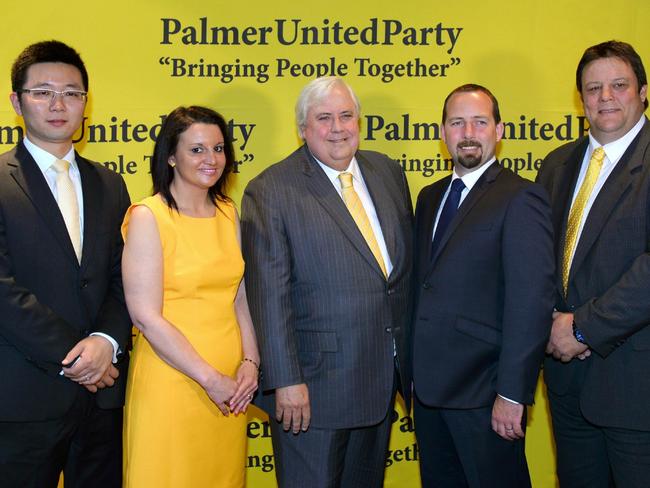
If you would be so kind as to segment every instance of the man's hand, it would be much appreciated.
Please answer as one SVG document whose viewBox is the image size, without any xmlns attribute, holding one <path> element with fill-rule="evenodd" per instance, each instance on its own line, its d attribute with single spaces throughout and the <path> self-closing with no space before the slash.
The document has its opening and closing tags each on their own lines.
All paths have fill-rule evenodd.
<svg viewBox="0 0 650 488">
<path fill-rule="evenodd" d="M 119 371 L 112 363 L 108 369 L 106 373 L 95 385 L 98 389 L 100 389 L 113 386 L 115 382 L 119 375 Z"/>
<path fill-rule="evenodd" d="M 582 360 L 589 356 L 590 352 L 587 345 L 581 343 L 576 340 L 573 334 L 573 313 L 562 313 L 557 311 L 552 314 L 553 320 L 552 327 L 549 341 L 546 349 L 546 353 L 563 362 L 568 362 L 577 357 Z"/>
<path fill-rule="evenodd" d="M 100 389 L 113 386 L 116 380 L 119 375 L 119 371 L 115 366 L 111 364 L 108 369 L 106 374 L 95 384 L 85 384 L 83 385 L 86 389 L 92 393 L 96 393 Z"/>
<path fill-rule="evenodd" d="M 492 428 L 498 435 L 507 440 L 513 441 L 524 437 L 525 433 L 522 427 L 522 421 L 524 410 L 524 405 L 511 402 L 497 395 L 493 406 L 492 415 Z"/>
<path fill-rule="evenodd" d="M 291 428 L 294 434 L 296 434 L 301 431 L 307 431 L 309 427 L 311 416 L 308 388 L 306 384 L 302 383 L 276 389 L 276 419 L 283 422 L 283 427 L 286 432 Z"/>
<path fill-rule="evenodd" d="M 112 366 L 113 348 L 111 344 L 106 338 L 99 336 L 89 336 L 78 342 L 68 353 L 62 362 L 64 375 L 71 380 L 83 385 L 95 385 L 104 380 L 110 367 Z"/>
</svg>

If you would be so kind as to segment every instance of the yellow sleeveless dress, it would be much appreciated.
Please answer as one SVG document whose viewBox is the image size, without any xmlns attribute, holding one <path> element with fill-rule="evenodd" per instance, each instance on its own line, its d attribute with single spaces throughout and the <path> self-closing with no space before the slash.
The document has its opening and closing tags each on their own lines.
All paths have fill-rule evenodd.
<svg viewBox="0 0 650 488">
<path fill-rule="evenodd" d="M 198 384 L 160 359 L 142 334 L 138 334 L 135 340 L 128 377 L 124 430 L 124 486 L 132 488 L 209 488 L 243 487 L 245 483 L 246 415 L 224 417 Z M 203 358 L 223 374 L 234 376 L 242 358 L 241 336 L 234 310 L 234 299 L 245 268 L 236 236 L 235 210 L 232 205 L 221 203 L 213 218 L 197 218 L 185 216 L 169 209 L 156 194 L 132 206 L 126 214 L 122 229 L 125 236 L 132 207 L 145 204 L 155 215 L 163 251 L 163 316 L 179 329 Z"/>
</svg>

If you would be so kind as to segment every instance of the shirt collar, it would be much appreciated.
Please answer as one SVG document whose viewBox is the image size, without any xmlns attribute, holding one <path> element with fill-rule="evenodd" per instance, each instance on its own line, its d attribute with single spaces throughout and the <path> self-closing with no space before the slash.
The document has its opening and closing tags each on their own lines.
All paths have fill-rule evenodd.
<svg viewBox="0 0 650 488">
<path fill-rule="evenodd" d="M 645 115 L 642 115 L 639 120 L 625 135 L 618 139 L 609 143 L 602 145 L 594 138 L 590 130 L 589 135 L 589 156 L 596 149 L 602 146 L 608 160 L 612 163 L 617 163 L 629 146 L 632 141 L 638 134 L 641 130 L 645 122 Z"/>
<path fill-rule="evenodd" d="M 338 171 L 323 163 L 315 157 L 312 152 L 313 157 L 323 170 L 332 183 L 338 188 L 340 184 L 338 177 L 341 173 L 346 172 L 350 172 L 353 176 L 353 180 L 359 183 L 362 182 L 359 166 L 356 160 L 356 157 L 353 157 L 349 164 L 348 168 L 342 171 Z"/>
<path fill-rule="evenodd" d="M 468 191 L 473 187 L 484 173 L 490 166 L 496 162 L 496 157 L 493 156 L 490 160 L 477 169 L 468 173 L 461 177 L 456 173 L 455 167 L 452 176 L 452 181 L 460 177 Z"/>
<path fill-rule="evenodd" d="M 35 161 L 43 174 L 51 167 L 58 158 L 50 153 L 41 148 L 28 139 L 28 137 L 24 137 L 23 142 L 26 148 Z M 72 168 L 77 169 L 74 148 L 72 145 L 70 149 L 62 159 L 67 160 L 70 164 Z"/>
</svg>

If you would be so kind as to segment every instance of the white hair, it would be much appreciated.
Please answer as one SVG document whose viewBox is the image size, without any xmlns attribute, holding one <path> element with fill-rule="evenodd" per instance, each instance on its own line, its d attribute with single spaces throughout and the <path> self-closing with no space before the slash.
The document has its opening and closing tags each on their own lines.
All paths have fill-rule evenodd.
<svg viewBox="0 0 650 488">
<path fill-rule="evenodd" d="M 360 114 L 360 104 L 356 95 L 352 89 L 342 78 L 333 76 L 327 76 L 314 79 L 303 88 L 297 100 L 295 109 L 296 121 L 301 137 L 303 130 L 306 126 L 307 122 L 308 113 L 311 108 L 325 98 L 329 93 L 333 89 L 340 86 L 345 88 L 349 93 L 354 103 L 357 116 Z"/>
</svg>

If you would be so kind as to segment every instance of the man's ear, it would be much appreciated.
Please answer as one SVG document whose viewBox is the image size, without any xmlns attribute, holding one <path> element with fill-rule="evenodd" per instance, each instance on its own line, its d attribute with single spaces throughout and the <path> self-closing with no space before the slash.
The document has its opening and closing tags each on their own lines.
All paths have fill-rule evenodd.
<svg viewBox="0 0 650 488">
<path fill-rule="evenodd" d="M 499 122 L 496 126 L 496 142 L 498 142 L 502 139 L 504 132 L 504 126 L 503 122 Z"/>
<path fill-rule="evenodd" d="M 20 98 L 19 94 L 15 92 L 12 92 L 9 96 L 11 104 L 15 111 L 17 115 L 22 116 L 23 116 Z"/>
</svg>

